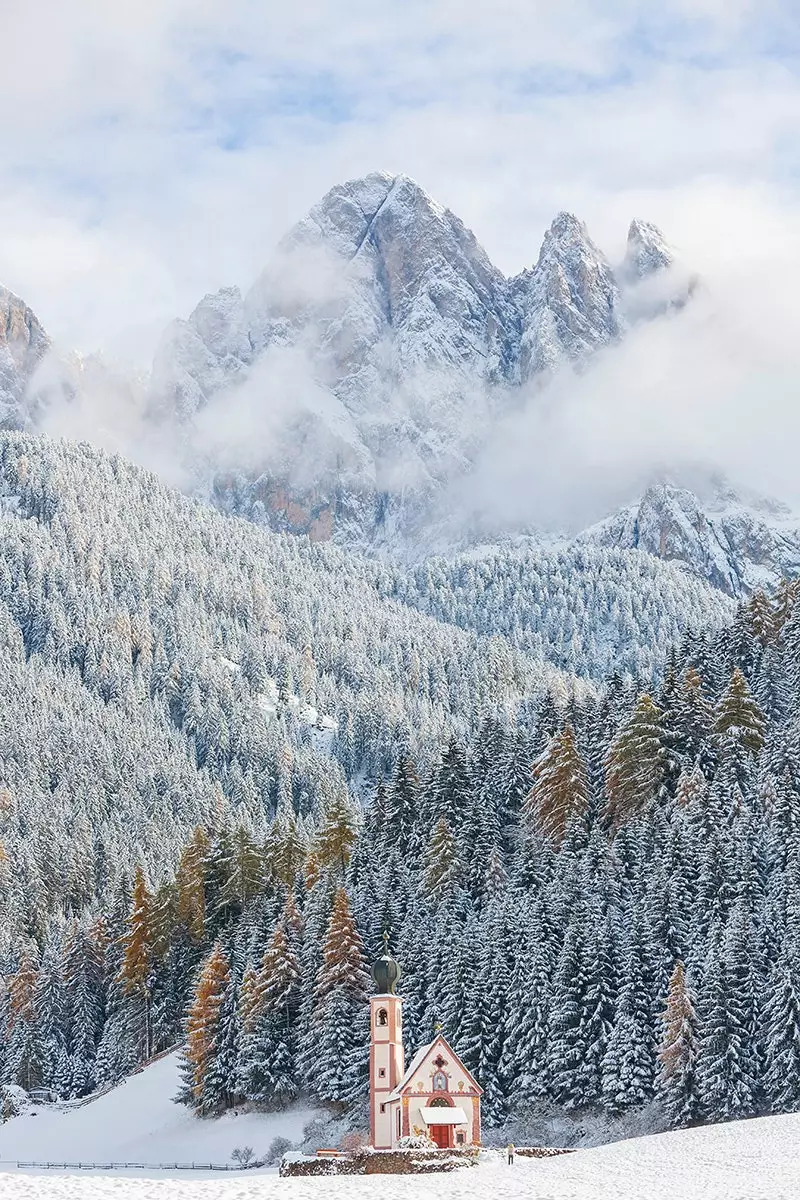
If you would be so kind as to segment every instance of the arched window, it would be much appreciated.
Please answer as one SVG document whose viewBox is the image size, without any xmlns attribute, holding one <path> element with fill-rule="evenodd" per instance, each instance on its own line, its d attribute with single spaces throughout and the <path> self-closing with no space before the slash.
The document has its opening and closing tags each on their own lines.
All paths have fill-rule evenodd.
<svg viewBox="0 0 800 1200">
<path fill-rule="evenodd" d="M 388 1014 L 386 1009 L 382 1008 L 377 1011 L 376 1022 L 377 1026 L 386 1026 L 388 1022 Z"/>
<path fill-rule="evenodd" d="M 448 1078 L 444 1071 L 439 1070 L 434 1073 L 432 1081 L 433 1091 L 448 1091 Z"/>
</svg>

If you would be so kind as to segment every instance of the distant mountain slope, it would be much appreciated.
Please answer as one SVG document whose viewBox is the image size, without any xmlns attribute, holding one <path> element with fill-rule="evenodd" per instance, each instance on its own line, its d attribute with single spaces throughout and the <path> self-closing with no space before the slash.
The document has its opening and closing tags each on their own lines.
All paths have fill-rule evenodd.
<svg viewBox="0 0 800 1200">
<path fill-rule="evenodd" d="M 534 547 L 489 549 L 448 559 L 434 558 L 407 575 L 396 573 L 391 594 L 444 621 L 485 634 L 501 633 L 517 648 L 536 657 L 540 656 L 570 673 L 599 680 L 618 670 L 646 681 L 662 671 L 664 649 L 677 641 L 686 628 L 713 627 L 732 615 L 731 603 L 680 567 L 631 550 L 601 549 L 588 545 L 546 549 Z"/>
<path fill-rule="evenodd" d="M 35 416 L 35 403 L 30 387 L 34 374 L 50 347 L 50 340 L 36 316 L 25 302 L 0 285 L 0 426 L 7 428 L 23 427 L 32 423 Z"/>
<path fill-rule="evenodd" d="M 41 931 L 48 913 L 67 893 L 76 909 L 107 890 L 131 864 L 133 846 L 155 877 L 168 865 L 189 828 L 230 814 L 259 830 L 286 796 L 307 817 L 350 780 L 384 775 L 404 746 L 422 761 L 450 734 L 476 727 L 483 714 L 553 686 L 567 692 L 573 683 L 495 638 L 491 640 L 448 626 L 378 594 L 375 566 L 228 518 L 165 488 L 152 475 L 89 447 L 5 432 L 0 437 L 0 637 L 4 666 L 0 682 L 0 844 L 17 866 L 12 889 L 0 870 L 0 901 L 6 912 L 0 935 L 0 959 L 20 930 Z"/>
<path fill-rule="evenodd" d="M 154 448 L 153 459 L 181 470 L 185 488 L 233 515 L 282 531 L 407 563 L 470 546 L 488 535 L 467 499 L 487 442 L 519 404 L 549 403 L 540 390 L 561 369 L 588 371 L 596 351 L 608 352 L 633 326 L 685 305 L 695 286 L 654 224 L 632 220 L 622 263 L 611 265 L 577 217 L 560 212 L 547 230 L 536 263 L 510 279 L 501 274 L 463 223 L 406 176 L 375 173 L 336 186 L 288 233 L 246 295 L 231 287 L 203 298 L 188 319 L 172 322 L 158 349 L 149 381 L 120 378 L 97 358 L 58 362 L 40 322 L 23 301 L 0 288 L 0 425 L 46 429 L 49 405 L 58 405 L 57 431 L 70 431 L 70 403 L 91 413 L 121 414 L 118 444 L 126 445 L 143 406 L 150 417 L 142 441 Z M 800 520 L 771 502 L 711 487 L 711 468 L 699 493 L 674 484 L 658 485 L 580 535 L 577 543 L 634 550 L 683 563 L 694 574 L 733 597 L 800 571 Z M 492 528 L 491 536 L 533 532 L 525 526 Z M 492 488 L 501 485 L 501 463 L 492 474 Z M 545 446 L 532 448 L 531 470 Z"/>
</svg>

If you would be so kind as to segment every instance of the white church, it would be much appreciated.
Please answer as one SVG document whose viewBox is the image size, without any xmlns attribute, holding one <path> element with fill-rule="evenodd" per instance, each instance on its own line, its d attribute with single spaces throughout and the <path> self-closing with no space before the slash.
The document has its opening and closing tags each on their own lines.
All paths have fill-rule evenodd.
<svg viewBox="0 0 800 1200">
<path fill-rule="evenodd" d="M 481 1088 L 440 1033 L 431 1043 L 420 1048 L 405 1068 L 402 1029 L 402 1000 L 394 991 L 401 974 L 398 965 L 387 951 L 374 964 L 372 972 L 377 994 L 371 997 L 370 1076 L 370 1142 L 375 1149 L 395 1149 L 403 1137 L 426 1134 L 441 1149 L 481 1144 L 480 1108 Z"/>
</svg>

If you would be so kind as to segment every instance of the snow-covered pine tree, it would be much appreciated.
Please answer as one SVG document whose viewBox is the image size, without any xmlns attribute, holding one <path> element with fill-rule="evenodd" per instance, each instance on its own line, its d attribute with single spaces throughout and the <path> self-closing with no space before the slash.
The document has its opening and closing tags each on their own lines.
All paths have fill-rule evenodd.
<svg viewBox="0 0 800 1200">
<path fill-rule="evenodd" d="M 242 1036 L 240 1047 L 238 1071 L 239 1085 L 245 1098 L 266 1107 L 281 1108 L 295 1098 L 298 1092 L 296 1063 L 300 990 L 300 967 L 283 923 L 278 923 L 259 971 L 248 978 L 246 1010 L 241 1012 Z"/>
<path fill-rule="evenodd" d="M 574 822 L 586 819 L 589 803 L 589 792 L 586 767 L 578 748 L 573 727 L 568 724 L 552 739 L 534 765 L 534 782 L 523 808 L 523 818 L 529 826 L 537 828 L 558 847 L 561 843 L 569 826 Z"/>
<path fill-rule="evenodd" d="M 425 852 L 423 863 L 422 885 L 427 895 L 434 900 L 441 900 L 449 895 L 463 883 L 464 870 L 459 847 L 450 827 L 444 817 L 440 817 L 434 829 Z"/>
<path fill-rule="evenodd" d="M 184 1087 L 179 1098 L 203 1115 L 214 1110 L 219 1099 L 216 1094 L 210 1096 L 207 1104 L 205 1093 L 205 1083 L 215 1052 L 215 1040 L 219 1031 L 221 1011 L 230 982 L 229 960 L 218 942 L 203 964 L 187 1015 L 182 1067 Z"/>
<path fill-rule="evenodd" d="M 606 816 L 613 826 L 618 827 L 630 818 L 643 812 L 659 795 L 662 784 L 665 761 L 664 735 L 661 714 L 651 697 L 645 693 L 639 697 L 630 714 L 618 730 L 606 754 L 605 764 Z"/>
<path fill-rule="evenodd" d="M 146 1060 L 151 1054 L 151 973 L 153 969 L 153 945 L 155 938 L 152 920 L 152 896 L 147 886 L 141 865 L 136 866 L 131 906 L 123 942 L 123 957 L 119 977 L 122 993 L 130 1002 L 131 1020 L 138 1030 L 137 1039 L 141 1046 L 141 1054 Z"/>
<path fill-rule="evenodd" d="M 314 1005 L 308 1032 L 313 1058 L 310 1074 L 310 1083 L 314 1093 L 322 1101 L 343 1105 L 365 1088 L 368 1063 L 368 1004 L 369 984 L 362 940 L 354 922 L 345 890 L 340 887 L 335 893 L 331 915 L 322 949 L 322 962 L 314 986 Z"/>
<path fill-rule="evenodd" d="M 686 975 L 684 963 L 678 959 L 671 974 L 662 1021 L 661 1042 L 658 1055 L 660 1070 L 658 1078 L 658 1091 L 670 1123 L 675 1126 L 684 1126 L 698 1119 L 701 1111 L 697 1074 L 698 1040 L 698 1025 L 693 998 Z"/>
<path fill-rule="evenodd" d="M 719 739 L 731 741 L 745 753 L 754 756 L 758 754 L 764 743 L 764 716 L 752 695 L 743 672 L 737 666 L 732 673 L 727 689 L 720 700 L 715 711 L 714 729 Z"/>
</svg>

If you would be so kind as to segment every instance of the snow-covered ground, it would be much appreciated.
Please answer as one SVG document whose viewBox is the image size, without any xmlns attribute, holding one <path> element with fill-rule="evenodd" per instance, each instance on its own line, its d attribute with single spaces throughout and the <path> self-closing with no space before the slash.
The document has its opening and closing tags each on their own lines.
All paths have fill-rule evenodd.
<svg viewBox="0 0 800 1200">
<path fill-rule="evenodd" d="M 304 1125 L 319 1113 L 305 1107 L 278 1113 L 229 1113 L 215 1120 L 199 1120 L 184 1106 L 173 1102 L 180 1085 L 177 1054 L 170 1054 L 93 1101 L 76 1106 L 39 1106 L 0 1125 L 0 1172 L 8 1161 L 137 1162 L 152 1164 L 180 1162 L 229 1163 L 232 1149 L 249 1145 L 258 1157 L 264 1155 L 275 1137 L 284 1137 L 299 1144 Z M 8 1194 L 3 1180 L 0 1184 L 0 1198 Z"/>
<path fill-rule="evenodd" d="M 800 1113 L 642 1137 L 545 1160 L 519 1160 L 509 1169 L 500 1154 L 487 1154 L 479 1167 L 436 1176 L 394 1176 L 388 1191 L 393 1200 L 500 1200 L 796 1200 L 800 1195 Z M 0 1125 L 0 1159 L 53 1161 L 228 1162 L 232 1148 L 249 1144 L 260 1155 L 278 1135 L 300 1143 L 304 1125 L 318 1113 L 306 1108 L 278 1114 L 239 1114 L 202 1122 L 171 1100 L 178 1088 L 177 1058 L 172 1054 L 95 1100 L 79 1107 L 41 1108 Z M 363 1177 L 282 1179 L 260 1171 L 208 1177 L 151 1172 L 149 1176 L 8 1172 L 0 1162 L 0 1199 L 5 1200 L 368 1200 L 378 1191 L 387 1192 L 387 1178 Z"/>
<path fill-rule="evenodd" d="M 278 1200 L 368 1200 L 380 1191 L 396 1200 L 473 1200 L 477 1194 L 485 1200 L 795 1200 L 800 1194 L 800 1114 L 650 1136 L 546 1160 L 519 1160 L 509 1169 L 499 1156 L 475 1169 L 459 1170 L 449 1175 L 291 1179 L 257 1173 L 207 1180 L 14 1175 L 0 1178 L 0 1195 L 5 1200 Z"/>
</svg>

